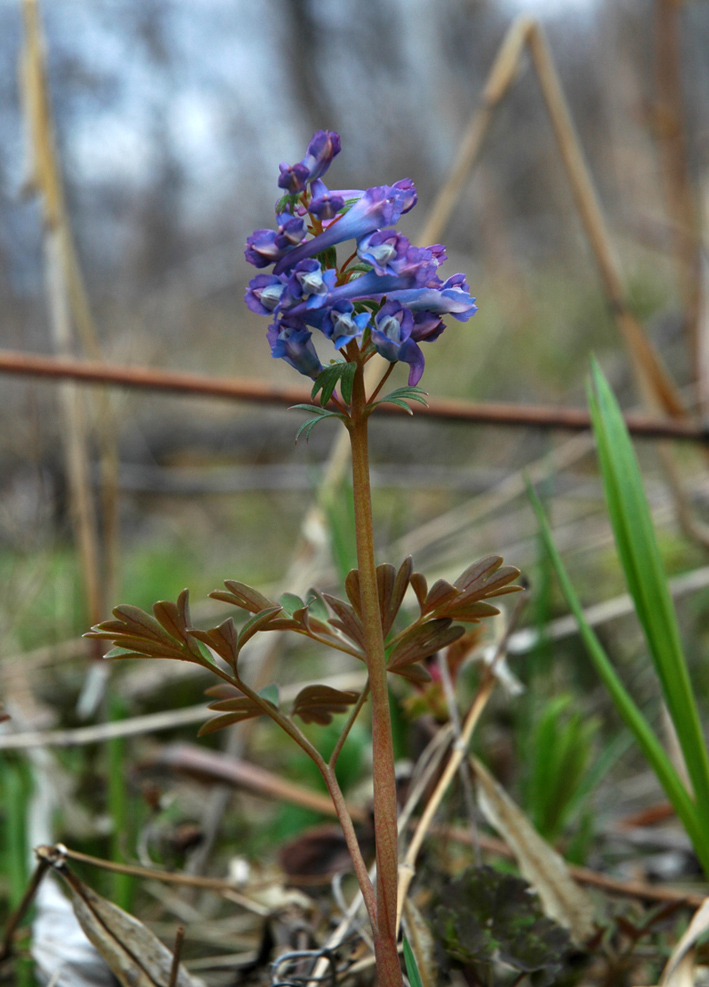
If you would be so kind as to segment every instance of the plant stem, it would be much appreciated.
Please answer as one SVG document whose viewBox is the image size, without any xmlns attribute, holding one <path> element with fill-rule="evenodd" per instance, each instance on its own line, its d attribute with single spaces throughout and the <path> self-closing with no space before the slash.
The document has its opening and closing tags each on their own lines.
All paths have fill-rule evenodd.
<svg viewBox="0 0 709 987">
<path fill-rule="evenodd" d="M 352 819 L 348 809 L 333 768 L 323 762 L 317 763 L 327 787 L 339 820 L 352 861 L 354 870 L 373 929 L 377 927 L 377 903 L 374 889 L 371 882 L 366 864 L 363 857 Z"/>
<path fill-rule="evenodd" d="M 369 682 L 367 682 L 350 714 L 347 722 L 337 741 L 329 760 L 329 767 L 334 771 L 340 754 L 346 740 L 366 700 L 369 696 Z"/>
<path fill-rule="evenodd" d="M 375 836 L 376 846 L 377 880 L 376 884 L 377 922 L 373 931 L 379 983 L 383 987 L 401 987 L 403 980 L 396 944 L 397 880 L 398 868 L 397 803 L 393 745 L 387 680 L 386 659 L 379 603 L 374 548 L 367 432 L 368 414 L 365 392 L 363 366 L 360 361 L 354 378 L 349 429 L 352 451 L 352 469 L 357 553 L 361 600 L 361 614 L 366 648 L 372 704 L 372 732 Z"/>
</svg>

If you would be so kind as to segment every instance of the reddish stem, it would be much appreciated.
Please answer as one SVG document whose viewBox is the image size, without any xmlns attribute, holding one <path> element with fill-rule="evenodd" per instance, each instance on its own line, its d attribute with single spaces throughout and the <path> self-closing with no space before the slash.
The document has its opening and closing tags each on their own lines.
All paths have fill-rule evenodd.
<svg viewBox="0 0 709 987">
<path fill-rule="evenodd" d="M 352 468 L 356 537 L 362 617 L 372 700 L 372 732 L 375 834 L 377 871 L 376 893 L 377 905 L 377 922 L 373 932 L 378 975 L 380 987 L 402 987 L 403 980 L 396 942 L 398 859 L 397 800 L 385 650 L 378 595 L 374 547 L 367 431 L 368 414 L 362 361 L 358 361 L 354 379 L 349 430 L 352 450 Z"/>
</svg>

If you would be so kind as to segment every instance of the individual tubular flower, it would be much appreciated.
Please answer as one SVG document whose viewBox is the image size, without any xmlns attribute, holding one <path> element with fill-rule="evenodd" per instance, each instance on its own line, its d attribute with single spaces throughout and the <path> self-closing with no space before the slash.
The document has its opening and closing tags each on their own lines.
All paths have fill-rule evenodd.
<svg viewBox="0 0 709 987">
<path fill-rule="evenodd" d="M 318 218 L 321 222 L 331 220 L 344 208 L 345 202 L 345 198 L 341 193 L 329 191 L 322 181 L 319 179 L 312 183 L 311 190 L 312 197 L 308 207 L 308 212 Z"/>
<path fill-rule="evenodd" d="M 306 187 L 309 176 L 309 172 L 306 166 L 301 162 L 291 166 L 284 162 L 279 165 L 280 173 L 278 181 L 278 186 L 283 189 L 289 194 L 297 194 L 303 191 Z"/>
<path fill-rule="evenodd" d="M 277 235 L 276 231 L 269 229 L 259 229 L 249 236 L 246 241 L 245 258 L 249 263 L 258 268 L 263 268 L 279 260 L 284 253 L 275 243 Z"/>
<path fill-rule="evenodd" d="M 429 311 L 413 311 L 414 325 L 410 337 L 417 342 L 431 342 L 438 338 L 445 329 L 445 324 L 437 314 Z"/>
<path fill-rule="evenodd" d="M 274 311 L 278 306 L 285 287 L 285 280 L 274 275 L 261 274 L 251 279 L 245 298 L 246 303 L 250 310 L 258 314 L 267 315 Z"/>
<path fill-rule="evenodd" d="M 459 321 L 467 321 L 477 310 L 474 298 L 469 295 L 469 289 L 463 274 L 456 274 L 438 286 L 431 286 L 393 291 L 388 296 L 415 311 L 425 311 L 439 315 L 450 314 Z"/>
<path fill-rule="evenodd" d="M 412 287 L 416 282 L 417 271 L 413 269 L 404 274 L 395 276 L 387 275 L 380 277 L 373 271 L 354 278 L 342 285 L 335 286 L 326 294 L 312 295 L 306 302 L 293 297 L 290 291 L 291 280 L 287 283 L 289 287 L 282 297 L 281 307 L 288 310 L 289 314 L 302 318 L 314 325 L 320 326 L 322 317 L 316 310 L 330 307 L 343 300 L 353 301 L 369 299 L 379 299 L 386 295 L 395 294 Z"/>
<path fill-rule="evenodd" d="M 325 336 L 333 342 L 336 348 L 340 349 L 353 339 L 361 336 L 370 319 L 369 313 L 365 312 L 358 314 L 354 314 L 354 307 L 352 303 L 346 300 L 341 300 L 336 302 L 325 311 L 319 327 Z"/>
<path fill-rule="evenodd" d="M 302 320 L 286 316 L 270 325 L 267 331 L 267 336 L 273 357 L 283 359 L 301 374 L 313 378 L 317 377 L 323 369 L 311 340 L 312 334 Z"/>
<path fill-rule="evenodd" d="M 398 273 L 396 265 L 405 257 L 411 242 L 402 234 L 393 230 L 378 230 L 360 239 L 357 245 L 357 253 L 361 261 L 371 265 L 377 275 L 382 276 L 387 274 L 394 275 Z"/>
<path fill-rule="evenodd" d="M 417 204 L 417 190 L 412 180 L 408 178 L 404 178 L 394 183 L 393 188 L 397 189 L 402 196 L 403 201 L 402 208 L 402 215 L 408 212 Z"/>
<path fill-rule="evenodd" d="M 290 194 L 297 194 L 305 190 L 307 184 L 321 177 L 327 170 L 332 160 L 339 152 L 341 147 L 339 135 L 334 132 L 320 130 L 314 135 L 309 144 L 305 156 L 302 161 L 292 166 L 285 163 L 279 164 L 280 176 L 278 180 L 278 186 Z"/>
<path fill-rule="evenodd" d="M 311 181 L 320 178 L 328 169 L 333 159 L 341 151 L 341 143 L 339 135 L 335 132 L 322 130 L 315 133 L 306 150 L 306 154 L 302 162 L 308 169 Z"/>
<path fill-rule="evenodd" d="M 323 270 L 319 262 L 314 259 L 300 261 L 292 270 L 287 285 L 288 298 L 286 304 L 293 304 L 304 303 L 307 308 L 318 308 L 322 306 L 330 291 L 334 288 L 337 275 L 334 269 Z"/>
<path fill-rule="evenodd" d="M 278 227 L 278 232 L 275 241 L 276 245 L 283 250 L 287 250 L 300 244 L 305 237 L 307 233 L 304 220 L 300 217 L 294 216 L 287 212 L 284 212 L 277 215 Z"/>
<path fill-rule="evenodd" d="M 278 230 L 264 229 L 256 230 L 247 240 L 245 255 L 247 261 L 257 268 L 265 267 L 280 260 L 286 254 L 294 249 L 306 237 L 306 228 L 303 218 L 293 216 L 289 213 L 282 213 L 277 216 L 278 224 Z"/>
<path fill-rule="evenodd" d="M 404 361 L 410 365 L 408 384 L 414 387 L 419 381 L 423 373 L 425 360 L 422 352 L 412 336 L 414 325 L 413 313 L 395 301 L 387 301 L 375 316 L 371 337 L 378 353 L 390 362 Z"/>
<path fill-rule="evenodd" d="M 378 186 L 366 190 L 363 196 L 345 213 L 331 223 L 323 233 L 301 244 L 278 261 L 274 270 L 274 274 L 280 274 L 304 259 L 346 240 L 362 238 L 380 227 L 392 225 L 398 221 L 411 193 L 392 186 Z"/>
</svg>

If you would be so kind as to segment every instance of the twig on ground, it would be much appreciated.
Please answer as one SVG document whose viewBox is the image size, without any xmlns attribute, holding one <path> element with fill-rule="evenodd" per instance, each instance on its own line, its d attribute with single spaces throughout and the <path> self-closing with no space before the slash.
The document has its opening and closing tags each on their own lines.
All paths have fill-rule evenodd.
<svg viewBox="0 0 709 987">
<path fill-rule="evenodd" d="M 169 987 L 176 987 L 180 964 L 180 957 L 184 940 L 185 930 L 183 926 L 179 926 L 176 931 L 175 941 L 173 949 L 173 960 L 169 980 Z"/>
<path fill-rule="evenodd" d="M 18 906 L 10 916 L 0 948 L 0 963 L 10 957 L 15 933 L 30 908 L 38 888 L 50 865 L 48 860 L 40 858 L 36 866 L 26 890 Z"/>
</svg>

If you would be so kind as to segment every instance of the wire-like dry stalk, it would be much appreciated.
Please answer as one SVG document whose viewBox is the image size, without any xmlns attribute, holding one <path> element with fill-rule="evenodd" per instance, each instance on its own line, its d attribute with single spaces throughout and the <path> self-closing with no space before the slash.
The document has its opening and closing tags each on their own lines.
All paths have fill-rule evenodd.
<svg viewBox="0 0 709 987">
<path fill-rule="evenodd" d="M 310 401 L 310 389 L 250 379 L 212 377 L 207 375 L 153 368 L 103 364 L 85 360 L 59 359 L 14 351 L 0 350 L 0 373 L 93 383 L 126 388 L 272 405 L 288 406 Z M 417 407 L 416 414 L 421 417 L 496 425 L 579 431 L 591 429 L 590 413 L 583 408 L 501 402 L 477 402 L 454 399 L 429 398 L 427 407 Z M 627 427 L 632 434 L 649 438 L 663 438 L 709 443 L 709 427 L 684 419 L 669 420 L 631 412 L 625 416 Z M 339 455 L 345 455 L 344 465 L 349 461 L 346 448 L 335 456 L 335 445 L 326 463 L 330 493 L 337 487 L 343 466 L 338 460 Z M 377 415 L 405 415 L 404 411 L 393 404 L 383 404 L 377 408 Z M 307 517 L 302 524 L 307 527 Z"/>
</svg>

